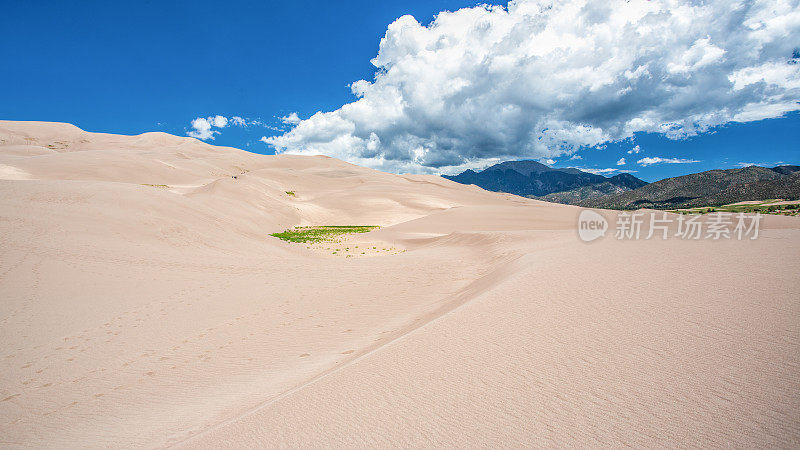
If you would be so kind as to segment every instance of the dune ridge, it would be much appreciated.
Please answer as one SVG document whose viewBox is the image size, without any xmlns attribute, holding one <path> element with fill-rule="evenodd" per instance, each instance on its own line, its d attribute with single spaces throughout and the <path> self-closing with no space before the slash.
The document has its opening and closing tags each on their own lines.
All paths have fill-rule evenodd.
<svg viewBox="0 0 800 450">
<path fill-rule="evenodd" d="M 126 136 L 86 132 L 69 124 L 0 121 L 0 334 L 0 443 L 5 447 L 77 447 L 408 446 L 798 446 L 800 436 L 800 290 L 795 279 L 800 267 L 800 221 L 790 217 L 765 217 L 761 238 L 753 241 L 619 241 L 609 238 L 586 245 L 576 235 L 577 208 L 495 193 L 432 176 L 386 174 L 326 157 L 264 156 L 161 133 Z M 308 225 L 381 225 L 381 229 L 344 238 L 349 256 L 271 238 L 268 234 Z M 375 252 L 354 251 L 368 245 Z"/>
</svg>

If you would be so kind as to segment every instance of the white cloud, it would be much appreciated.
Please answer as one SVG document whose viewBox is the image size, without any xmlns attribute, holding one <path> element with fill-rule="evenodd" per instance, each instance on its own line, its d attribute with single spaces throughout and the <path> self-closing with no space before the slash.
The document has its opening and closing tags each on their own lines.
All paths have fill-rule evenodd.
<svg viewBox="0 0 800 450">
<path fill-rule="evenodd" d="M 787 164 L 783 161 L 769 162 L 765 162 L 740 162 L 736 163 L 736 166 L 741 167 L 757 166 L 769 168 Z"/>
<path fill-rule="evenodd" d="M 257 119 L 252 120 L 238 116 L 234 116 L 229 119 L 221 114 L 204 118 L 198 117 L 191 121 L 191 126 L 192 130 L 188 131 L 186 135 L 202 140 L 213 140 L 215 135 L 222 133 L 212 128 L 224 128 L 229 125 L 244 128 L 252 125 L 263 126 L 268 128 L 272 128 Z"/>
<path fill-rule="evenodd" d="M 619 159 L 616 164 L 617 165 L 619 166 L 627 164 L 626 163 L 626 159 L 623 157 Z"/>
<path fill-rule="evenodd" d="M 222 128 L 226 127 L 228 123 L 228 119 L 226 117 L 219 115 L 215 115 L 217 116 L 209 117 L 208 120 L 214 127 Z"/>
<path fill-rule="evenodd" d="M 198 117 L 191 121 L 192 130 L 187 132 L 187 135 L 202 140 L 214 140 L 214 134 L 220 134 L 220 132 L 211 128 L 225 128 L 228 124 L 228 120 L 225 116 L 218 115 L 207 117 L 208 118 Z"/>
<path fill-rule="evenodd" d="M 286 116 L 280 118 L 281 122 L 285 124 L 291 125 L 295 125 L 301 122 L 301 120 L 296 112 L 292 112 L 292 113 Z"/>
<path fill-rule="evenodd" d="M 679 164 L 696 163 L 701 161 L 688 159 L 671 158 L 651 157 L 647 157 L 638 160 L 637 163 L 644 167 L 656 164 Z"/>
<path fill-rule="evenodd" d="M 219 132 L 212 130 L 212 122 L 205 118 L 199 117 L 191 121 L 191 127 L 194 129 L 186 134 L 197 139 L 204 140 L 214 139 L 214 134 L 219 134 Z"/>
<path fill-rule="evenodd" d="M 582 156 L 576 154 L 569 158 L 569 160 L 581 160 L 582 158 Z"/>
<path fill-rule="evenodd" d="M 638 154 L 641 150 L 640 146 L 638 145 L 637 145 L 627 152 L 629 154 Z"/>
<path fill-rule="evenodd" d="M 407 15 L 390 24 L 372 62 L 378 69 L 373 81 L 358 80 L 350 85 L 356 100 L 330 112 L 319 112 L 304 121 L 292 114 L 281 119 L 294 127 L 284 134 L 266 139 L 279 153 L 326 154 L 355 163 L 391 171 L 448 172 L 481 165 L 490 160 L 553 158 L 574 153 L 578 148 L 631 138 L 635 132 L 661 133 L 673 140 L 692 136 L 728 122 L 757 120 L 800 109 L 800 64 L 790 64 L 794 48 L 800 41 L 800 11 L 797 0 L 610 0 L 606 1 L 566 0 L 514 0 L 507 6 L 482 6 L 441 13 L 426 27 Z"/>
<path fill-rule="evenodd" d="M 552 166 L 553 165 L 557 162 L 556 161 L 552 159 L 544 159 L 540 161 L 543 162 L 541 163 Z"/>
<path fill-rule="evenodd" d="M 608 175 L 618 171 L 618 169 L 614 168 L 601 168 L 603 169 L 595 168 L 578 168 L 579 170 L 590 173 L 596 175 Z"/>
<path fill-rule="evenodd" d="M 725 50 L 711 43 L 708 37 L 703 39 L 699 39 L 675 61 L 667 64 L 667 70 L 671 73 L 687 73 L 717 62 L 723 57 Z"/>
<path fill-rule="evenodd" d="M 247 118 L 239 116 L 233 116 L 230 120 L 230 125 L 236 126 L 242 128 L 248 128 L 252 126 L 258 127 L 262 127 L 268 129 L 279 132 L 285 132 L 285 129 L 270 125 L 266 123 L 260 119 L 255 119 Z"/>
</svg>

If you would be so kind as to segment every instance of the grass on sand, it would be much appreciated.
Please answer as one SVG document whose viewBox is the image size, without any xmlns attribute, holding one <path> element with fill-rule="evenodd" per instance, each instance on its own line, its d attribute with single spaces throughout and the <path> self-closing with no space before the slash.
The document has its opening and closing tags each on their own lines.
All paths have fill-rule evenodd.
<svg viewBox="0 0 800 450">
<path fill-rule="evenodd" d="M 302 243 L 335 242 L 338 237 L 348 234 L 368 232 L 380 227 L 374 226 L 312 226 L 310 227 L 297 227 L 283 232 L 270 234 L 272 236 L 288 242 Z"/>
<path fill-rule="evenodd" d="M 702 207 L 674 210 L 669 211 L 684 214 L 703 214 L 719 212 L 736 213 L 753 213 L 786 215 L 795 216 L 800 214 L 800 203 L 795 203 L 775 205 L 774 203 L 782 201 L 779 199 L 774 199 L 752 204 L 734 204 L 712 207 Z"/>
</svg>

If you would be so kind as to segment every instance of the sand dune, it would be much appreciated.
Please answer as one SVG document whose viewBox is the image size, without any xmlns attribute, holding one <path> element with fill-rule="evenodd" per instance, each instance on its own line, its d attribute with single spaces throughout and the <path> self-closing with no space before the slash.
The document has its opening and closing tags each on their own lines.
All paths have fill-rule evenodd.
<svg viewBox="0 0 800 450">
<path fill-rule="evenodd" d="M 800 219 L 767 216 L 758 241 L 604 240 L 585 245 L 576 235 L 577 208 L 484 191 L 432 176 L 386 174 L 325 157 L 263 156 L 160 133 L 129 136 L 89 133 L 68 124 L 0 121 L 0 444 L 4 447 L 240 447 L 625 446 L 797 447 L 800 443 L 800 252 Z M 346 238 L 352 257 L 275 239 L 268 234 L 301 225 L 380 225 L 377 231 Z"/>
</svg>

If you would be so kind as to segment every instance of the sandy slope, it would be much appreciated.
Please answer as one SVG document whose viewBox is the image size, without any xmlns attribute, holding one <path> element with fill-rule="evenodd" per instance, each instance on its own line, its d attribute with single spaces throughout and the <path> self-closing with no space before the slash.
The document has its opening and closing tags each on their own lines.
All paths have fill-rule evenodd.
<svg viewBox="0 0 800 450">
<path fill-rule="evenodd" d="M 323 157 L 262 156 L 159 133 L 123 136 L 87 133 L 65 124 L 0 121 L 0 440 L 3 447 L 147 447 L 336 446 L 356 447 L 417 446 L 800 446 L 800 257 L 800 219 L 768 216 L 761 238 L 751 242 L 615 241 L 581 244 L 574 228 L 579 209 L 482 191 L 435 177 L 389 175 Z M 381 230 L 350 238 L 349 244 L 400 250 L 346 258 L 276 240 L 269 233 L 308 224 L 381 225 Z"/>
</svg>

